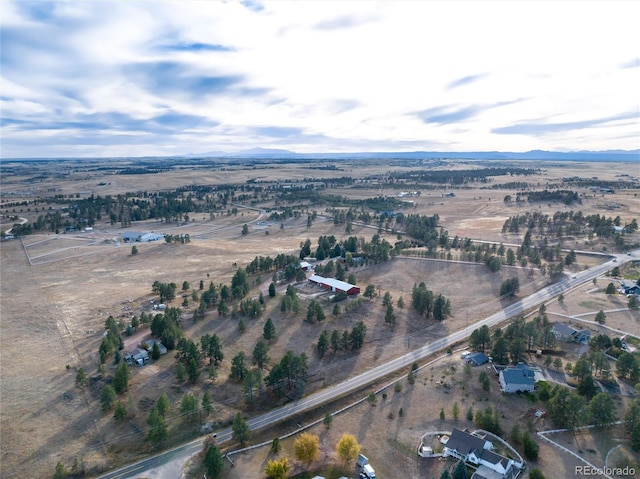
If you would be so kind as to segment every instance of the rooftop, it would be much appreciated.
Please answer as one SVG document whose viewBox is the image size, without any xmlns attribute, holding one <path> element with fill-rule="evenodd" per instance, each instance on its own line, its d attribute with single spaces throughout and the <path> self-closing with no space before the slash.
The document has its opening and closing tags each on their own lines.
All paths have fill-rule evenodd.
<svg viewBox="0 0 640 479">
<path fill-rule="evenodd" d="M 317 283 L 321 283 L 329 286 L 336 289 L 346 291 L 356 286 L 346 282 L 338 280 L 334 278 L 327 278 L 314 274 L 309 277 L 309 281 Z"/>
<path fill-rule="evenodd" d="M 523 365 L 524 367 L 509 368 L 504 370 L 500 372 L 505 382 L 509 384 L 522 384 L 533 385 L 535 381 L 533 376 L 535 376 L 534 371 Z"/>
<path fill-rule="evenodd" d="M 446 444 L 448 449 L 457 451 L 460 454 L 466 456 L 473 452 L 475 452 L 477 456 L 485 449 L 486 440 L 478 436 L 476 436 L 468 432 L 455 428 Z"/>
</svg>

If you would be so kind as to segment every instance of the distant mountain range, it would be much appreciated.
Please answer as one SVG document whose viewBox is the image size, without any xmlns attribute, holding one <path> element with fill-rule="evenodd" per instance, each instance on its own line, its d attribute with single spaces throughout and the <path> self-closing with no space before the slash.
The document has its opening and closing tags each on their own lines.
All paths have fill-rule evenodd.
<svg viewBox="0 0 640 479">
<path fill-rule="evenodd" d="M 491 151 L 469 152 L 446 152 L 424 151 L 402 152 L 364 152 L 342 153 L 299 153 L 284 149 L 274 149 L 258 147 L 234 152 L 212 151 L 201 153 L 191 153 L 181 156 L 193 158 L 205 158 L 209 157 L 220 158 L 265 158 L 318 159 L 364 159 L 368 158 L 389 159 L 484 159 L 507 160 L 543 160 L 588 161 L 635 161 L 640 162 L 640 150 L 619 150 L 558 152 L 539 150 L 534 150 L 526 152 L 507 152 Z"/>
</svg>

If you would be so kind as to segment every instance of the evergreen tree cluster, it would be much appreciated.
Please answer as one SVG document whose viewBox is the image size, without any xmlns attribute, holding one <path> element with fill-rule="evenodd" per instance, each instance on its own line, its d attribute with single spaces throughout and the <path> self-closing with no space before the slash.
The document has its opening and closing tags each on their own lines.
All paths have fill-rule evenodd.
<svg viewBox="0 0 640 479">
<path fill-rule="evenodd" d="M 502 176 L 526 176 L 538 174 L 541 170 L 537 169 L 496 167 L 474 169 L 464 170 L 450 169 L 439 170 L 431 169 L 425 170 L 425 169 L 405 171 L 398 171 L 394 172 L 389 175 L 390 180 L 405 180 L 415 182 L 420 182 L 452 186 L 463 185 L 471 183 L 490 183 L 491 177 Z M 402 182 L 400 187 L 406 188 L 406 184 Z"/>
<path fill-rule="evenodd" d="M 99 349 L 99 356 L 100 364 L 104 364 L 109 356 L 114 353 L 117 353 L 119 358 L 119 353 L 124 347 L 124 342 L 118 324 L 112 316 L 109 316 L 105 322 L 106 335 L 103 336 Z"/>
<path fill-rule="evenodd" d="M 335 354 L 341 351 L 356 351 L 362 348 L 366 334 L 367 329 L 365 323 L 360 321 L 350 331 L 334 329 L 330 334 L 326 329 L 320 335 L 316 347 L 321 358 L 330 350 Z"/>
<path fill-rule="evenodd" d="M 296 288 L 290 285 L 287 288 L 286 293 L 281 302 L 281 306 L 280 308 L 281 312 L 286 313 L 292 311 L 295 313 L 299 313 L 301 306 L 301 301 L 297 294 Z"/>
<path fill-rule="evenodd" d="M 552 215 L 544 214 L 540 212 L 529 212 L 508 218 L 503 225 L 502 232 L 518 234 L 524 229 L 540 236 L 549 236 L 558 238 L 594 235 L 600 237 L 611 237 L 615 235 L 614 226 L 623 226 L 620 216 L 613 218 L 598 214 L 585 215 L 580 211 L 559 211 Z M 630 223 L 623 225 L 628 232 L 636 231 L 638 227 L 637 222 L 634 218 Z"/>
<path fill-rule="evenodd" d="M 152 319 L 150 328 L 153 336 L 160 339 L 169 351 L 175 349 L 179 339 L 183 337 L 183 330 L 179 327 L 179 322 L 181 319 L 182 311 L 178 308 L 171 307 L 166 309 L 164 313 L 157 313 Z"/>
<path fill-rule="evenodd" d="M 281 361 L 273 366 L 271 370 L 264 380 L 267 385 L 271 388 L 272 394 L 278 397 L 288 393 L 294 393 L 294 395 L 298 395 L 302 394 L 308 370 L 308 358 L 304 352 L 297 356 L 293 351 L 287 351 Z"/>
<path fill-rule="evenodd" d="M 432 318 L 436 320 L 441 321 L 451 314 L 451 304 L 449 299 L 439 293 L 435 293 L 426 288 L 425 282 L 422 282 L 418 285 L 414 285 L 412 293 L 412 305 L 416 311 L 428 319 Z"/>
</svg>

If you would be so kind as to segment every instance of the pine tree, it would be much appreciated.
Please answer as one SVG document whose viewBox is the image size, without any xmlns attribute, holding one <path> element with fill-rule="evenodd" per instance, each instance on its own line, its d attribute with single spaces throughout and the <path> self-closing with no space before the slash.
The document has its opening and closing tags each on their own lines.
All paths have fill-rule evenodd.
<svg viewBox="0 0 640 479">
<path fill-rule="evenodd" d="M 211 394 L 209 391 L 205 391 L 205 392 L 202 397 L 201 403 L 202 409 L 205 414 L 205 415 L 209 415 L 213 410 L 213 402 Z"/>
<path fill-rule="evenodd" d="M 466 466 L 464 462 L 465 461 L 459 460 L 455 467 L 452 475 L 453 479 L 466 479 L 468 478 Z"/>
<path fill-rule="evenodd" d="M 100 398 L 101 400 L 101 407 L 104 412 L 112 408 L 115 402 L 116 398 L 116 394 L 112 386 L 107 384 L 103 387 Z"/>
<path fill-rule="evenodd" d="M 232 424 L 232 435 L 233 439 L 239 442 L 242 448 L 250 440 L 251 436 L 251 432 L 249 427 L 247 423 L 240 413 L 238 412 L 235 417 Z"/>
<path fill-rule="evenodd" d="M 116 394 L 121 394 L 127 391 L 130 372 L 127 363 L 122 363 L 115 369 L 113 385 Z"/>
<path fill-rule="evenodd" d="M 263 338 L 267 341 L 269 341 L 275 337 L 276 333 L 275 327 L 271 318 L 268 318 L 264 326 L 263 331 Z"/>
<path fill-rule="evenodd" d="M 333 417 L 331 413 L 329 412 L 327 412 L 323 420 L 323 424 L 325 425 L 326 429 L 330 429 L 331 426 L 333 421 Z"/>
<path fill-rule="evenodd" d="M 457 420 L 459 417 L 460 410 L 457 400 L 453 405 L 452 414 L 455 420 Z"/>
<path fill-rule="evenodd" d="M 67 476 L 67 471 L 64 465 L 60 462 L 58 462 L 55 468 L 55 472 L 53 478 L 56 479 L 65 479 Z"/>
<path fill-rule="evenodd" d="M 216 446 L 212 444 L 207 450 L 204 460 L 204 464 L 207 475 L 206 477 L 210 479 L 215 479 L 219 478 L 224 468 L 224 462 L 223 457 L 219 450 Z"/>
<path fill-rule="evenodd" d="M 125 405 L 122 401 L 117 401 L 115 404 L 114 412 L 113 416 L 115 420 L 120 420 L 126 418 L 127 414 L 127 409 Z"/>
<path fill-rule="evenodd" d="M 76 375 L 75 382 L 76 387 L 81 388 L 81 389 L 89 385 L 89 378 L 87 374 L 85 369 L 81 367 L 78 371 Z"/>
<path fill-rule="evenodd" d="M 149 441 L 155 444 L 159 444 L 168 438 L 168 427 L 165 419 L 158 412 L 158 410 L 154 407 L 151 411 L 147 423 L 150 427 L 147 437 Z"/>
</svg>

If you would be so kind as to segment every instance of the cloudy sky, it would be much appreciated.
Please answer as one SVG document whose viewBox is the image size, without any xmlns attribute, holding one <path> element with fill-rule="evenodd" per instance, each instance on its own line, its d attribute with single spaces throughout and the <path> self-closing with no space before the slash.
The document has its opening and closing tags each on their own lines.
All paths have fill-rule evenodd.
<svg viewBox="0 0 640 479">
<path fill-rule="evenodd" d="M 191 152 L 234 151 L 257 147 L 286 149 L 301 152 L 404 151 L 525 151 L 536 149 L 561 151 L 640 149 L 640 38 L 636 2 L 481 1 L 263 1 L 50 1 L 34 2 L 2 0 L 1 31 L 1 157 L 174 155 Z"/>
</svg>

